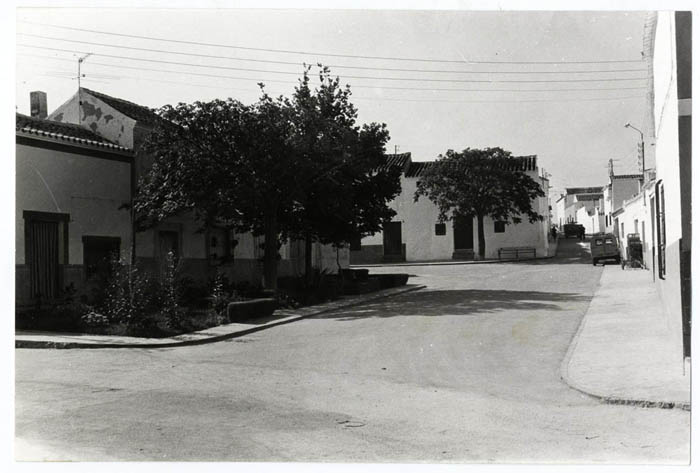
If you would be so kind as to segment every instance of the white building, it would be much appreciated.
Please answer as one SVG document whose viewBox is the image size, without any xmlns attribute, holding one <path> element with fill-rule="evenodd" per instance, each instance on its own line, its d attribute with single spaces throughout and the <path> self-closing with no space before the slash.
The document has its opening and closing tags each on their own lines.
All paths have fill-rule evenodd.
<svg viewBox="0 0 700 473">
<path fill-rule="evenodd" d="M 387 165 L 397 166 L 402 169 L 401 182 L 401 192 L 389 205 L 397 212 L 393 221 L 385 225 L 383 232 L 362 239 L 360 246 L 351 247 L 351 264 L 363 264 L 405 261 L 435 261 L 455 259 L 473 259 L 479 252 L 476 218 L 438 223 L 438 208 L 426 197 L 421 197 L 416 203 L 414 196 L 419 178 L 423 172 L 433 162 L 412 162 L 410 152 L 399 155 L 389 155 Z M 549 217 L 548 180 L 539 175 L 536 156 L 518 157 L 526 173 L 541 185 L 545 195 L 533 202 L 533 209 L 546 219 L 541 222 L 529 223 L 526 218 L 522 223 L 506 225 L 488 218 L 483 219 L 487 259 L 496 259 L 500 248 L 524 247 L 533 248 L 537 256 L 549 256 Z"/>
<path fill-rule="evenodd" d="M 644 184 L 636 195 L 625 198 L 610 216 L 614 230 L 619 233 L 624 252 L 628 246 L 627 234 L 638 233 L 643 243 L 645 260 L 664 306 L 664 318 L 679 358 L 679 370 L 683 366 L 682 359 L 690 356 L 691 284 L 691 99 L 691 12 L 665 11 L 651 14 L 645 30 L 644 43 L 649 76 L 646 113 L 642 127 L 645 138 L 646 170 Z M 610 200 L 615 198 L 614 193 L 609 189 Z M 642 175 L 634 177 L 633 181 L 641 180 Z M 611 179 L 611 187 L 618 182 Z"/>
</svg>

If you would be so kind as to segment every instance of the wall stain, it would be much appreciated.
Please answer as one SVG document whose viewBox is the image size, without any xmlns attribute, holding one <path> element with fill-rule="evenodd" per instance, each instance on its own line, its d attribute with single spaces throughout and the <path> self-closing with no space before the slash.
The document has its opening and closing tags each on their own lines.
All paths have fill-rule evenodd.
<svg viewBox="0 0 700 473">
<path fill-rule="evenodd" d="M 54 117 L 53 120 L 58 122 L 62 122 L 64 113 L 60 113 Z"/>
<path fill-rule="evenodd" d="M 113 119 L 114 119 L 114 116 L 110 114 L 106 114 L 105 116 L 104 114 L 104 119 L 107 124 Z M 123 127 L 122 128 L 123 130 Z"/>
<path fill-rule="evenodd" d="M 94 132 L 96 132 L 98 128 L 98 126 L 96 122 L 92 122 L 91 124 L 90 122 L 89 128 Z"/>
<path fill-rule="evenodd" d="M 95 116 L 98 121 L 101 118 L 102 114 L 101 108 L 95 106 L 87 101 L 82 101 L 83 119 L 84 120 L 89 116 Z"/>
</svg>

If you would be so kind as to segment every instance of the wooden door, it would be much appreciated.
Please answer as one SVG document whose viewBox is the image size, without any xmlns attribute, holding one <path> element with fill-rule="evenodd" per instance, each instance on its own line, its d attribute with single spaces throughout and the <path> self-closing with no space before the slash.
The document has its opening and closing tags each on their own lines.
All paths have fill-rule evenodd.
<svg viewBox="0 0 700 473">
<path fill-rule="evenodd" d="M 383 227 L 383 236 L 384 256 L 402 256 L 402 245 L 401 222 L 386 222 Z"/>
<path fill-rule="evenodd" d="M 59 222 L 49 221 L 29 220 L 28 225 L 28 256 L 30 271 L 30 285 L 31 297 L 42 300 L 58 298 L 59 284 Z"/>
<path fill-rule="evenodd" d="M 454 221 L 454 250 L 474 250 L 473 233 L 473 217 L 457 217 Z"/>
</svg>

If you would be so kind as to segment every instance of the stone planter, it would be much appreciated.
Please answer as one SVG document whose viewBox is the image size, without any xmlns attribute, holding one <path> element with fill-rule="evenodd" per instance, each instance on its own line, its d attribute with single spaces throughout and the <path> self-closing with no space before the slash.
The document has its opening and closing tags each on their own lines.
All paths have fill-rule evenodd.
<svg viewBox="0 0 700 473">
<path fill-rule="evenodd" d="M 277 307 L 277 303 L 276 299 L 270 298 L 266 298 L 262 299 L 256 299 L 244 301 L 230 302 L 227 307 L 227 315 L 229 322 L 241 322 L 247 320 L 258 318 L 267 317 L 273 314 Z"/>
<path fill-rule="evenodd" d="M 379 279 L 381 289 L 386 289 L 394 287 L 401 286 L 406 284 L 408 280 L 408 274 L 380 274 L 373 276 Z"/>
</svg>

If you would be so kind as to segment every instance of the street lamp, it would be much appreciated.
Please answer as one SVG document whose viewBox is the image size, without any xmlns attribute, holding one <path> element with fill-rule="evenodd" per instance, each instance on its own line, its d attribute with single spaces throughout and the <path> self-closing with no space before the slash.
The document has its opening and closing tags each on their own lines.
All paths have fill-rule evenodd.
<svg viewBox="0 0 700 473">
<path fill-rule="evenodd" d="M 645 181 L 645 159 L 644 140 L 644 136 L 643 132 L 639 129 L 633 126 L 628 122 L 624 125 L 626 129 L 627 128 L 630 128 L 636 131 L 640 134 L 641 140 L 641 147 L 642 169 L 642 183 L 646 182 Z"/>
</svg>

